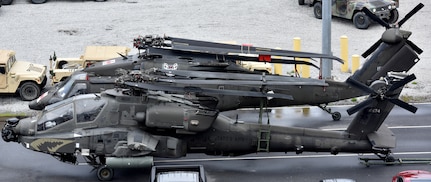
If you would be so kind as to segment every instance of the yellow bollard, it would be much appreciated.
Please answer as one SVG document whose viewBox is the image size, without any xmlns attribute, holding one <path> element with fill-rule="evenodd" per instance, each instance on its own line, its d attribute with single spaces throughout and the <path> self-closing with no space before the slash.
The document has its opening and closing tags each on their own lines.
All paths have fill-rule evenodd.
<svg viewBox="0 0 431 182">
<path fill-rule="evenodd" d="M 310 78 L 310 69 L 308 65 L 296 65 L 295 68 L 295 72 L 300 75 L 304 78 Z M 301 51 L 301 38 L 297 37 L 294 38 L 294 43 L 293 47 L 294 51 Z M 298 60 L 303 61 L 307 61 L 306 59 L 296 58 Z"/>
<path fill-rule="evenodd" d="M 340 49 L 341 55 L 340 57 L 344 62 L 341 67 L 341 72 L 348 72 L 349 67 L 348 60 L 349 62 L 348 53 L 348 37 L 344 35 L 340 37 Z"/>
<path fill-rule="evenodd" d="M 296 51 L 300 51 L 301 49 L 301 38 L 297 37 L 294 37 L 293 40 L 293 50 Z M 301 65 L 295 65 L 294 71 L 296 76 L 297 75 L 299 75 L 297 74 L 301 75 L 302 69 Z"/>
<path fill-rule="evenodd" d="M 353 55 L 352 56 L 352 74 L 354 74 L 357 69 L 358 71 L 360 64 L 360 56 L 356 54 L 355 54 Z"/>
<path fill-rule="evenodd" d="M 309 116 L 310 114 L 310 108 L 309 107 L 306 107 L 302 108 L 303 117 L 304 116 Z"/>
<path fill-rule="evenodd" d="M 274 70 L 274 74 L 280 75 L 284 74 L 282 72 L 282 64 L 276 63 L 274 65 L 273 63 Z M 276 48 L 274 49 L 282 49 L 278 47 Z"/>
</svg>

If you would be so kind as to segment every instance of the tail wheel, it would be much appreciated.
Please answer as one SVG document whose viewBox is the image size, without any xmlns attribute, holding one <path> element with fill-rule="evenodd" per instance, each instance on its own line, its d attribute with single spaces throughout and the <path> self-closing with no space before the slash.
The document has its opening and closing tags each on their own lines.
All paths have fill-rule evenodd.
<svg viewBox="0 0 431 182">
<path fill-rule="evenodd" d="M 97 171 L 97 176 L 100 181 L 111 181 L 113 179 L 114 173 L 113 169 L 106 166 L 107 165 L 103 165 L 99 167 Z"/>
<path fill-rule="evenodd" d="M 341 118 L 341 113 L 339 112 L 335 112 L 331 114 L 333 121 L 339 121 Z"/>
<path fill-rule="evenodd" d="M 40 94 L 40 88 L 36 83 L 32 82 L 26 82 L 22 84 L 19 89 L 19 93 L 22 100 L 26 101 L 30 101 L 36 99 Z"/>
</svg>

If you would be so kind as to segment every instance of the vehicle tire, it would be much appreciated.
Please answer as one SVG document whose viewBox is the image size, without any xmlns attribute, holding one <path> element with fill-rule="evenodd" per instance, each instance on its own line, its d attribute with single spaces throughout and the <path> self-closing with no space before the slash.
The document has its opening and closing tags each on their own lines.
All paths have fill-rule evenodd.
<svg viewBox="0 0 431 182">
<path fill-rule="evenodd" d="M 366 29 L 368 28 L 370 24 L 370 20 L 368 16 L 363 12 L 357 12 L 353 17 L 353 22 L 356 28 L 361 29 Z"/>
<path fill-rule="evenodd" d="M 114 173 L 113 169 L 108 167 L 104 165 L 105 166 L 100 166 L 97 171 L 97 176 L 100 181 L 111 181 L 113 179 Z"/>
<path fill-rule="evenodd" d="M 396 23 L 397 19 L 398 21 L 399 15 L 398 10 L 396 9 L 394 9 L 390 11 L 390 17 L 387 23 L 392 24 Z"/>
<path fill-rule="evenodd" d="M 30 101 L 36 99 L 40 94 L 41 90 L 39 86 L 36 83 L 32 82 L 26 82 L 22 84 L 19 89 L 19 93 L 22 100 L 26 101 Z"/>
<path fill-rule="evenodd" d="M 66 66 L 68 62 L 64 60 L 62 60 L 58 62 L 58 68 L 61 69 L 65 69 L 64 66 L 65 68 L 65 64 Z"/>
<path fill-rule="evenodd" d="M 34 4 L 42 4 L 46 2 L 48 0 L 32 0 L 30 1 Z"/>
<path fill-rule="evenodd" d="M 300 5 L 304 5 L 306 3 L 304 1 L 306 0 L 298 0 L 298 4 Z"/>
<path fill-rule="evenodd" d="M 13 0 L 3 0 L 2 3 L 2 5 L 9 5 L 13 3 Z"/>
<path fill-rule="evenodd" d="M 316 2 L 314 5 L 313 12 L 314 10 L 314 14 L 317 19 L 322 19 L 322 6 L 321 2 Z"/>
</svg>

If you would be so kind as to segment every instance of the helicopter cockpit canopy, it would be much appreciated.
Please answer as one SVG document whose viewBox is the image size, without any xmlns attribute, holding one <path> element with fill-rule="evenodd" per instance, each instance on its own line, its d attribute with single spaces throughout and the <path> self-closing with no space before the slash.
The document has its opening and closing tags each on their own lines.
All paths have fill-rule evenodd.
<svg viewBox="0 0 431 182">
<path fill-rule="evenodd" d="M 100 96 L 93 94 L 88 94 L 86 95 L 80 95 L 63 101 L 52 105 L 46 108 L 44 112 L 40 115 L 37 124 L 37 131 L 42 131 L 62 126 L 65 123 L 69 123 L 75 125 L 75 121 L 77 123 L 90 122 L 96 119 L 106 102 L 102 99 L 96 99 Z"/>
</svg>

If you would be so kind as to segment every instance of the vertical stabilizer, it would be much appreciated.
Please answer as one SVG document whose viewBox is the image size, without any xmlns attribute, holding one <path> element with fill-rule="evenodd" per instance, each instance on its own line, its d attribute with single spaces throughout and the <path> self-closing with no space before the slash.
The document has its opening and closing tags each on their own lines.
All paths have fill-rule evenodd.
<svg viewBox="0 0 431 182">
<path fill-rule="evenodd" d="M 417 52 L 407 43 L 407 39 L 402 39 L 396 43 L 386 43 L 390 41 L 383 41 L 380 45 L 363 65 L 362 68 L 355 72 L 356 73 L 350 77 L 364 84 L 369 85 L 373 82 L 387 75 L 388 72 L 408 72 L 419 60 Z M 399 34 L 395 34 L 392 36 L 402 36 Z"/>
<path fill-rule="evenodd" d="M 355 87 L 364 91 L 370 93 L 368 99 L 348 109 L 347 112 L 351 114 L 358 112 L 354 119 L 346 131 L 354 138 L 363 139 L 378 130 L 394 106 L 396 105 L 409 111 L 415 113 L 418 108 L 398 99 L 403 87 L 408 83 L 416 78 L 415 75 L 403 75 L 403 79 L 400 74 L 394 75 L 390 74 L 385 77 L 383 82 L 376 86 L 372 87 L 368 87 L 361 83 L 354 80 L 348 80 L 348 83 Z"/>
</svg>

